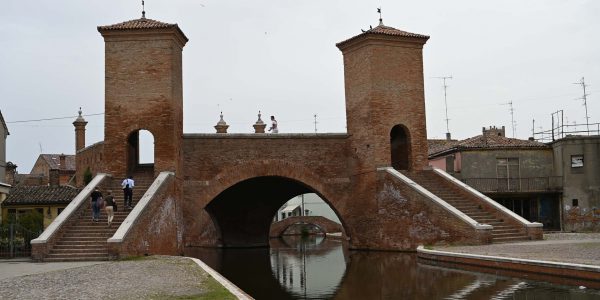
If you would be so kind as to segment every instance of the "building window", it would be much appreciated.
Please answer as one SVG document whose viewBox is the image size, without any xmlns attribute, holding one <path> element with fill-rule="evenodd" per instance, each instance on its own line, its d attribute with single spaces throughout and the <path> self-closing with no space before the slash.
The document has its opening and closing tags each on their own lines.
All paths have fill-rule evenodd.
<svg viewBox="0 0 600 300">
<path fill-rule="evenodd" d="M 582 168 L 584 165 L 584 156 L 582 155 L 572 155 L 571 158 L 571 168 Z"/>
<path fill-rule="evenodd" d="M 516 191 L 520 190 L 520 169 L 519 158 L 497 158 L 497 167 L 498 191 Z"/>
<path fill-rule="evenodd" d="M 572 206 L 574 207 L 578 207 L 578 199 L 572 199 Z"/>
<path fill-rule="evenodd" d="M 63 208 L 57 208 L 57 216 L 65 209 Z"/>
</svg>

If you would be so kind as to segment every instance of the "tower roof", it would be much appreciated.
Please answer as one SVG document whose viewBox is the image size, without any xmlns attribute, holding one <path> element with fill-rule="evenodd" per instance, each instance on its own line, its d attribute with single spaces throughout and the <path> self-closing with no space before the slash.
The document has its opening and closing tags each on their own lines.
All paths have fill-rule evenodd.
<svg viewBox="0 0 600 300">
<path fill-rule="evenodd" d="M 401 30 L 388 26 L 381 24 L 376 27 L 367 30 L 360 34 L 336 44 L 337 47 L 341 49 L 342 48 L 354 41 L 371 36 L 389 37 L 412 38 L 420 39 L 425 41 L 430 38 L 428 36 L 409 32 Z"/>
<path fill-rule="evenodd" d="M 168 29 L 174 29 L 182 35 L 187 43 L 188 39 L 175 22 L 175 24 L 167 23 L 143 17 L 141 18 L 127 21 L 115 24 L 102 26 L 98 26 L 97 28 L 99 32 L 123 31 L 140 30 L 145 30 Z"/>
</svg>

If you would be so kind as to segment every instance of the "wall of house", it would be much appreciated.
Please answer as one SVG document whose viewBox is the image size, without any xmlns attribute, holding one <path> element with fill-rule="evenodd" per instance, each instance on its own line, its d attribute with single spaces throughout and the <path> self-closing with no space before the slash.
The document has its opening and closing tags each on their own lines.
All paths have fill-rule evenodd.
<svg viewBox="0 0 600 300">
<path fill-rule="evenodd" d="M 0 123 L 0 182 L 5 182 L 6 170 L 6 139 L 8 135 L 8 133 L 3 124 Z M 1 115 L 0 118 L 2 118 Z"/>
<path fill-rule="evenodd" d="M 497 178 L 497 174 L 496 167 L 498 158 L 519 158 L 520 172 L 520 178 L 543 177 L 554 176 L 553 167 L 553 153 L 551 148 L 546 149 L 522 149 L 476 150 L 462 151 L 461 174 L 461 179 L 470 178 Z"/>
<path fill-rule="evenodd" d="M 573 231 L 600 230 L 600 136 L 592 136 L 584 137 L 581 136 L 577 137 L 568 137 L 553 143 L 553 147 L 556 170 L 556 175 L 563 177 L 563 191 L 562 202 L 563 208 L 563 230 L 568 231 Z M 583 166 L 579 167 L 572 167 L 572 158 L 583 154 Z"/>
<path fill-rule="evenodd" d="M 44 177 L 49 178 L 49 174 L 50 170 L 48 163 L 40 156 L 38 156 L 38 158 L 35 163 L 30 172 L 31 175 L 40 175 Z"/>
<path fill-rule="evenodd" d="M 8 220 L 9 211 L 14 210 L 23 211 L 27 211 L 34 210 L 43 211 L 43 229 L 47 228 L 50 224 L 68 204 L 53 204 L 49 205 L 13 205 L 6 207 L 2 207 L 1 216 L 1 220 Z"/>
<path fill-rule="evenodd" d="M 87 168 L 89 168 L 93 176 L 100 172 L 104 172 L 104 155 L 103 157 L 104 144 L 103 142 L 99 142 L 85 148 L 81 150 L 76 153 L 76 186 L 80 187 L 84 185 L 84 174 Z"/>
<path fill-rule="evenodd" d="M 447 157 L 450 156 L 454 156 L 453 166 L 453 170 L 452 173 L 459 173 L 461 172 L 462 160 L 462 156 L 460 152 L 454 152 L 456 153 L 449 154 L 445 156 L 437 157 L 429 160 L 429 165 L 436 168 L 441 169 L 447 172 L 451 172 L 447 169 Z M 460 177 L 460 174 L 454 174 L 455 176 Z"/>
</svg>

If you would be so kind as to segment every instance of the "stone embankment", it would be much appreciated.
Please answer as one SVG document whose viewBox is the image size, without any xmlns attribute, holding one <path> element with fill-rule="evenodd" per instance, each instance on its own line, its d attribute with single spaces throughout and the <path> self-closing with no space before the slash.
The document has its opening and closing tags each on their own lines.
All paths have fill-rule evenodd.
<svg viewBox="0 0 600 300">
<path fill-rule="evenodd" d="M 168 299 L 172 298 L 199 299 L 245 299 L 238 295 L 234 295 L 210 274 L 191 259 L 182 257 L 158 256 L 153 256 L 130 260 L 104 263 L 29 275 L 5 278 L 0 280 L 0 298 L 5 299 Z"/>
<path fill-rule="evenodd" d="M 544 235 L 544 240 L 524 242 L 471 246 L 458 246 L 420 247 L 417 252 L 421 262 L 437 265 L 463 268 L 478 271 L 495 273 L 518 277 L 524 277 L 563 284 L 588 286 L 589 287 L 600 288 L 600 233 L 553 233 Z"/>
</svg>

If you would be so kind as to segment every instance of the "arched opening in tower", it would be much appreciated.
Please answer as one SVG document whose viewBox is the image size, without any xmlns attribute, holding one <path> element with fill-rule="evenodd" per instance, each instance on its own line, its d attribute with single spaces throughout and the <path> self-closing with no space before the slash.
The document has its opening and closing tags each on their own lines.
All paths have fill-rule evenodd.
<svg viewBox="0 0 600 300">
<path fill-rule="evenodd" d="M 395 125 L 392 129 L 390 133 L 391 157 L 391 164 L 394 169 L 399 170 L 408 170 L 410 166 L 410 139 L 407 128 L 402 125 Z"/>
<path fill-rule="evenodd" d="M 206 210 L 212 218 L 222 247 L 265 247 L 269 245 L 269 237 L 271 225 L 276 220 L 275 216 L 284 204 L 296 196 L 308 193 L 316 193 L 335 211 L 334 207 L 320 193 L 304 183 L 286 177 L 270 176 L 257 177 L 242 181 L 226 189 L 216 197 L 206 206 Z M 336 213 L 338 219 L 340 214 Z"/>
<path fill-rule="evenodd" d="M 145 175 L 154 176 L 154 146 L 155 146 L 153 134 L 147 130 L 141 129 L 131 133 L 129 136 L 127 141 L 128 145 L 128 153 L 127 158 L 128 174 Z"/>
</svg>

